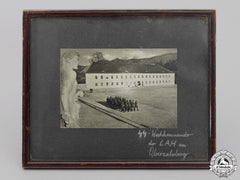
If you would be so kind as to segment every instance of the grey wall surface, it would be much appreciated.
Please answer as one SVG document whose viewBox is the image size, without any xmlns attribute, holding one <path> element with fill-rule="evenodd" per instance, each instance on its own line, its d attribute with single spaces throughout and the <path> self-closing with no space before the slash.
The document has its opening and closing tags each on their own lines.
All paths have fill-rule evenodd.
<svg viewBox="0 0 240 180">
<path fill-rule="evenodd" d="M 181 141 L 186 141 L 187 148 L 183 150 L 190 153 L 186 160 L 191 160 L 208 159 L 208 121 L 209 117 L 208 112 L 209 107 L 208 100 L 208 70 L 209 66 L 208 31 L 207 18 L 191 17 L 121 17 L 83 17 L 81 18 L 34 18 L 31 20 L 30 59 L 31 73 L 30 84 L 30 102 L 31 106 L 30 113 L 31 120 L 30 125 L 31 130 L 30 135 L 30 152 L 32 159 L 37 160 L 45 159 L 52 160 L 102 160 L 106 159 L 113 160 L 142 160 L 146 159 L 157 160 L 166 160 L 166 158 L 149 158 L 148 151 L 148 141 L 140 142 L 137 133 L 138 129 L 63 129 L 59 128 L 60 111 L 60 48 L 178 48 L 178 64 L 177 79 L 178 93 L 177 98 L 178 118 L 178 129 L 165 130 L 172 133 L 182 133 L 186 131 L 194 135 L 190 138 L 177 138 Z M 170 160 L 181 160 L 173 158 Z"/>
<path fill-rule="evenodd" d="M 3 179 L 97 179 L 179 179 L 219 179 L 215 175 L 207 170 L 23 170 L 21 167 L 21 88 L 22 66 L 22 10 L 25 9 L 207 9 L 217 9 L 217 108 L 217 150 L 224 148 L 232 152 L 240 162 L 240 158 L 238 138 L 240 113 L 239 109 L 240 91 L 240 86 L 238 82 L 240 61 L 239 60 L 239 37 L 240 27 L 239 20 L 240 16 L 239 12 L 239 2 L 235 0 L 226 1 L 212 0 L 193 1 L 189 0 L 177 1 L 179 0 L 159 1 L 150 0 L 148 1 L 129 0 L 115 1 L 106 0 L 100 1 L 76 1 L 72 0 L 66 1 L 49 1 L 45 0 L 39 1 L 21 0 L 23 1 L 1 1 L 1 10 L 0 23 L 1 31 L 0 40 L 1 53 L 2 57 L 0 61 L 1 75 L 1 92 L 0 96 L 1 102 L 1 120 L 2 124 L 0 134 L 0 139 L 1 145 L 0 152 L 0 178 Z M 228 178 L 231 179 L 239 179 L 239 171 Z"/>
</svg>

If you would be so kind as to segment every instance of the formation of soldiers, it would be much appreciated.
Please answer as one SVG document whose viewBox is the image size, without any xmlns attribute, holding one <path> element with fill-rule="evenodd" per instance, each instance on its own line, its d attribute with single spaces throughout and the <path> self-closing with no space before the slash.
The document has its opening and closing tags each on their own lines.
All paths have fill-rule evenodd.
<svg viewBox="0 0 240 180">
<path fill-rule="evenodd" d="M 120 110 L 121 112 L 138 111 L 139 111 L 138 104 L 136 100 L 129 100 L 125 98 L 119 96 L 111 97 L 113 96 L 108 96 L 106 100 L 106 102 L 107 106 L 112 108 L 115 109 Z"/>
</svg>

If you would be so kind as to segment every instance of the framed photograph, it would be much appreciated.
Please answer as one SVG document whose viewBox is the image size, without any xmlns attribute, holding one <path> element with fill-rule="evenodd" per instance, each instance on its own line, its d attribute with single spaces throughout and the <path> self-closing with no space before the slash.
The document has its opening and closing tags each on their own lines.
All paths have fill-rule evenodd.
<svg viewBox="0 0 240 180">
<path fill-rule="evenodd" d="M 215 83 L 215 10 L 81 10 L 74 11 L 23 11 L 23 151 L 22 155 L 24 168 L 189 168 L 209 168 L 209 162 L 216 149 Z"/>
</svg>

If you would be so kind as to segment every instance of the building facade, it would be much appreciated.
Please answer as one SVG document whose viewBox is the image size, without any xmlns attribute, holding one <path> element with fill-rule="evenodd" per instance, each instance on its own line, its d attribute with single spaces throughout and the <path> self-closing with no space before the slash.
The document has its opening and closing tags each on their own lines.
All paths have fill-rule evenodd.
<svg viewBox="0 0 240 180">
<path fill-rule="evenodd" d="M 163 86 L 174 85 L 175 83 L 175 73 L 170 72 L 172 73 L 86 73 L 86 85 L 88 89 L 110 88 L 118 88 L 129 87 L 150 86 Z"/>
</svg>

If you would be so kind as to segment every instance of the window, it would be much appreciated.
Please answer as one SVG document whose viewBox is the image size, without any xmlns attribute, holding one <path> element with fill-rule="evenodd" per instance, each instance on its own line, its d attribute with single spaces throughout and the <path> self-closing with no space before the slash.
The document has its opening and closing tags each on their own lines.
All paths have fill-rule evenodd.
<svg viewBox="0 0 240 180">
<path fill-rule="evenodd" d="M 156 78 L 158 78 L 158 75 L 156 75 Z"/>
<path fill-rule="evenodd" d="M 123 82 L 121 82 L 121 85 L 123 85 Z"/>
<path fill-rule="evenodd" d="M 164 75 L 162 75 L 163 77 L 164 79 Z"/>
<path fill-rule="evenodd" d="M 125 75 L 126 80 L 127 79 L 127 75 Z"/>
<path fill-rule="evenodd" d="M 101 86 L 103 86 L 103 83 L 101 83 Z"/>
<path fill-rule="evenodd" d="M 130 80 L 132 78 L 131 74 L 130 76 Z"/>
<path fill-rule="evenodd" d="M 166 82 L 167 84 L 167 81 Z"/>
<path fill-rule="evenodd" d="M 151 81 L 149 81 L 149 84 L 151 84 Z"/>
<path fill-rule="evenodd" d="M 118 85 L 118 82 L 115 84 Z"/>
<path fill-rule="evenodd" d="M 113 87 L 114 83 L 114 82 L 112 82 L 111 84 Z"/>
<path fill-rule="evenodd" d="M 101 79 L 103 79 L 103 76 L 101 76 Z"/>
<path fill-rule="evenodd" d="M 106 79 L 108 79 L 108 76 L 106 76 Z"/>
<path fill-rule="evenodd" d="M 154 85 L 154 80 L 153 83 Z"/>
<path fill-rule="evenodd" d="M 98 86 L 98 83 L 95 83 L 95 86 Z"/>
<path fill-rule="evenodd" d="M 121 79 L 123 79 L 123 76 L 121 76 Z"/>
<path fill-rule="evenodd" d="M 116 75 L 116 79 L 118 79 L 118 75 Z"/>
<path fill-rule="evenodd" d="M 149 76 L 146 75 L 145 77 L 147 78 Z"/>
<path fill-rule="evenodd" d="M 134 80 L 136 78 L 135 74 L 134 76 Z"/>
<path fill-rule="evenodd" d="M 155 77 L 153 74 L 153 79 Z"/>
<path fill-rule="evenodd" d="M 143 74 L 142 77 L 143 78 L 144 78 Z"/>
<path fill-rule="evenodd" d="M 138 78 L 140 78 L 140 75 L 138 75 Z"/>
<path fill-rule="evenodd" d="M 108 86 L 108 82 L 106 82 L 106 86 Z"/>
<path fill-rule="evenodd" d="M 159 75 L 159 78 L 161 78 L 161 75 Z"/>
<path fill-rule="evenodd" d="M 151 78 L 151 75 L 149 75 L 149 78 Z"/>
<path fill-rule="evenodd" d="M 96 79 L 99 77 L 95 76 L 95 80 Z"/>
<path fill-rule="evenodd" d="M 112 74 L 111 79 L 113 79 L 113 75 Z"/>
</svg>

